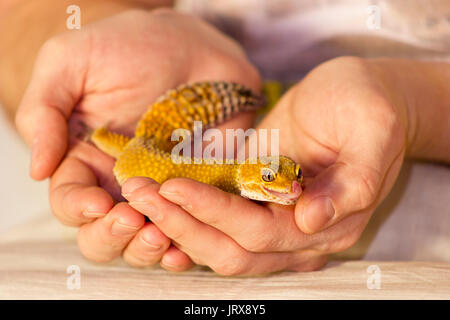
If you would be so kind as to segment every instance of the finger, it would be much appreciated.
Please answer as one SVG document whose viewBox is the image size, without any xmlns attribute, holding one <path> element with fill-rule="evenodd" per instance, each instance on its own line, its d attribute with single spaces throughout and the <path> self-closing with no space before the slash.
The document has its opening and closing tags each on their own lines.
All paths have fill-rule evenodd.
<svg viewBox="0 0 450 320">
<path fill-rule="evenodd" d="M 67 125 L 66 123 L 72 109 L 81 96 L 84 76 L 84 70 L 85 61 L 80 57 L 68 61 L 66 51 L 71 49 L 58 38 L 55 38 L 46 42 L 41 49 L 37 58 L 31 80 L 19 107 L 16 117 L 16 124 L 18 129 L 32 149 L 32 155 L 30 171 L 32 178 L 39 180 L 46 178 L 52 174 L 61 160 L 67 148 L 68 140 Z"/>
<path fill-rule="evenodd" d="M 381 147 L 378 154 L 376 150 L 366 152 L 362 150 L 358 153 L 353 150 L 343 149 L 336 162 L 313 179 L 306 189 L 296 206 L 296 222 L 300 229 L 307 233 L 314 233 L 333 225 L 352 214 L 367 209 L 375 208 L 384 197 L 394 182 L 401 166 L 404 152 L 402 148 L 398 148 L 399 153 Z M 369 139 L 374 145 L 378 145 L 376 139 Z M 365 145 L 359 142 L 355 145 Z"/>
<path fill-rule="evenodd" d="M 139 177 L 129 179 L 123 184 L 122 189 L 123 194 L 129 202 L 129 205 L 145 215 L 169 238 L 183 247 L 194 247 L 206 255 L 210 254 L 209 244 L 202 241 L 198 241 L 198 233 L 207 234 L 208 238 L 220 237 L 221 233 L 217 230 L 209 226 L 202 223 L 194 218 L 177 205 L 161 197 L 158 192 L 160 185 L 153 180 L 148 178 Z"/>
<path fill-rule="evenodd" d="M 122 190 L 121 192 L 122 196 L 126 198 L 131 197 L 134 192 L 139 189 L 143 187 L 153 186 L 155 188 L 159 188 L 158 184 L 153 179 L 145 177 L 134 177 L 127 179 L 125 182 L 122 186 Z"/>
<path fill-rule="evenodd" d="M 81 251 L 84 256 L 89 259 L 98 262 L 107 262 L 112 260 L 121 255 L 123 250 L 127 247 L 128 243 L 134 238 L 140 229 L 144 226 L 145 222 L 144 216 L 129 206 L 127 203 L 121 202 L 116 205 L 105 218 L 100 218 L 91 223 L 85 224 L 80 227 L 78 234 L 78 243 Z"/>
<path fill-rule="evenodd" d="M 81 161 L 72 157 L 68 157 L 62 163 L 51 178 L 49 194 L 51 207 L 54 214 L 61 222 L 67 225 L 76 226 L 93 221 L 96 218 L 103 217 L 110 211 L 114 204 L 113 200 L 109 194 L 103 189 L 97 186 L 97 179 L 93 172 Z"/>
<path fill-rule="evenodd" d="M 158 194 L 172 202 L 179 205 L 192 215 L 199 220 L 220 230 L 232 238 L 247 250 L 254 252 L 266 252 L 296 250 L 306 247 L 314 242 L 314 238 L 305 235 L 297 226 L 295 222 L 293 208 L 275 205 L 263 206 L 257 204 L 242 197 L 225 192 L 217 188 L 189 179 L 180 178 L 169 180 L 162 184 Z"/>
<path fill-rule="evenodd" d="M 127 196 L 130 206 L 149 217 L 156 226 L 165 234 L 176 243 L 178 248 L 187 254 L 196 263 L 208 266 L 218 273 L 224 275 L 235 275 L 260 274 L 282 270 L 291 265 L 292 253 L 256 253 L 248 252 L 232 239 L 220 231 L 197 220 L 179 206 L 163 198 L 158 192 L 160 186 L 151 179 L 143 178 L 131 178 L 124 183 L 122 190 Z M 132 182 L 137 179 L 142 186 L 131 193 L 128 189 L 127 184 Z"/>
<path fill-rule="evenodd" d="M 162 256 L 166 252 L 170 245 L 170 239 L 165 236 L 153 223 L 147 223 L 130 242 L 125 250 L 124 249 L 123 256 L 124 260 L 129 264 L 136 267 L 144 267 L 153 265 L 161 260 Z"/>
<path fill-rule="evenodd" d="M 120 187 L 113 174 L 115 159 L 104 153 L 91 144 L 75 139 L 70 139 L 69 151 L 65 157 L 70 157 L 78 159 L 79 161 L 87 166 L 97 179 L 96 185 L 100 186 L 112 196 L 115 200 L 122 201 L 123 200 L 120 194 Z M 72 180 L 68 180 L 69 183 Z"/>
<path fill-rule="evenodd" d="M 164 254 L 161 262 L 161 266 L 165 269 L 169 271 L 176 272 L 180 272 L 188 270 L 194 266 L 194 264 L 187 254 L 186 254 L 174 246 L 171 246 Z"/>
<path fill-rule="evenodd" d="M 46 178 L 52 174 L 61 160 L 67 149 L 68 141 L 68 135 L 66 122 L 66 118 L 56 109 L 47 106 L 37 105 L 33 105 L 34 108 L 24 107 L 19 109 L 16 118 L 16 122 L 18 130 L 25 138 L 31 147 L 31 155 L 30 176 L 36 180 L 41 180 Z"/>
</svg>

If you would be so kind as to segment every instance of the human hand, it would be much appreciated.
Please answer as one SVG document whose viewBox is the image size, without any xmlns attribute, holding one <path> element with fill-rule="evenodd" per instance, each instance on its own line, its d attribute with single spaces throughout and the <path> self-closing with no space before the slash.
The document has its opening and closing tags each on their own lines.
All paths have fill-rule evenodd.
<svg viewBox="0 0 450 320">
<path fill-rule="evenodd" d="M 159 185 L 149 179 L 141 178 L 130 178 L 123 186 L 122 190 L 133 208 L 147 215 L 164 234 L 171 238 L 175 246 L 187 254 L 195 263 L 208 266 L 220 274 L 229 275 L 249 275 L 285 270 L 303 271 L 317 269 L 325 263 L 328 254 L 347 249 L 357 241 L 375 208 L 389 192 L 399 172 L 411 133 L 407 131 L 409 120 L 405 102 L 390 89 L 379 75 L 378 70 L 365 60 L 346 57 L 332 60 L 316 68 L 302 81 L 288 92 L 261 124 L 259 128 L 280 129 L 280 154 L 288 156 L 302 165 L 306 187 L 296 206 L 289 207 L 272 204 L 259 205 L 235 195 L 228 194 L 217 189 L 188 179 L 173 179 Z M 169 261 L 180 269 L 184 268 L 184 261 L 162 257 L 163 266 Z"/>
<path fill-rule="evenodd" d="M 68 225 L 81 226 L 78 239 L 81 251 L 89 258 L 98 261 L 108 261 L 123 253 L 126 260 L 133 265 L 145 266 L 155 263 L 169 246 L 170 242 L 152 223 L 145 224 L 144 217 L 124 203 L 114 204 L 114 199 L 120 199 L 120 189 L 112 174 L 114 160 L 91 145 L 73 138 L 72 133 L 77 134 L 81 122 L 92 128 L 108 124 L 112 130 L 131 135 L 138 120 L 152 102 L 167 90 L 184 83 L 206 80 L 221 80 L 238 82 L 258 92 L 260 84 L 259 75 L 238 46 L 233 41 L 198 19 L 165 9 L 150 11 L 132 10 L 83 27 L 80 31 L 67 32 L 51 39 L 44 44 L 37 59 L 32 79 L 21 103 L 16 119 L 18 129 L 32 147 L 31 176 L 38 181 L 51 176 L 50 191 L 50 201 L 54 213 L 61 222 Z M 226 123 L 227 127 L 249 127 L 252 117 L 250 113 Z M 190 261 L 184 255 L 184 261 Z"/>
</svg>

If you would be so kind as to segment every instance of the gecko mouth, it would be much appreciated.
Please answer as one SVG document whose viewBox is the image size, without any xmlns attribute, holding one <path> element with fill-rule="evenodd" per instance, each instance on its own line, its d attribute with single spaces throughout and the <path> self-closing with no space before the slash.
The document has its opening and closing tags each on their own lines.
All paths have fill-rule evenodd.
<svg viewBox="0 0 450 320">
<path fill-rule="evenodd" d="M 294 181 L 292 185 L 292 192 L 280 192 L 272 190 L 263 186 L 262 187 L 264 191 L 272 195 L 286 203 L 295 203 L 297 199 L 298 199 L 302 192 L 301 184 L 296 181 Z"/>
</svg>

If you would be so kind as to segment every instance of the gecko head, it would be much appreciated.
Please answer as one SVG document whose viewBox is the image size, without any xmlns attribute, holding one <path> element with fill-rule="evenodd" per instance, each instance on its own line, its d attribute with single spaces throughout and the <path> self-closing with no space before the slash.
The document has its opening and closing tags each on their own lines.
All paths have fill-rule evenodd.
<svg viewBox="0 0 450 320">
<path fill-rule="evenodd" d="M 301 184 L 303 177 L 300 165 L 296 164 L 292 159 L 283 156 L 261 157 L 257 159 L 248 159 L 239 166 L 237 173 L 237 179 L 242 196 L 255 200 L 264 201 L 268 201 L 286 205 L 295 204 L 302 192 Z"/>
</svg>

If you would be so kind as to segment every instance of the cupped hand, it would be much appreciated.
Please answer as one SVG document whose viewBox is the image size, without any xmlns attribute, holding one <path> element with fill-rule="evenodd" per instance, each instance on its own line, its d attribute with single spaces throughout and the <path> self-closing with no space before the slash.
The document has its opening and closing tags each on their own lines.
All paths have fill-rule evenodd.
<svg viewBox="0 0 450 320">
<path fill-rule="evenodd" d="M 368 61 L 350 57 L 344 57 L 329 61 L 319 66 L 287 93 L 261 124 L 259 128 L 280 129 L 280 154 L 288 156 L 302 165 L 305 176 L 305 189 L 297 204 L 289 207 L 272 204 L 259 205 L 236 195 L 228 194 L 216 188 L 186 179 L 173 179 L 159 185 L 150 179 L 142 178 L 131 178 L 125 183 L 122 190 L 133 208 L 147 215 L 163 233 L 173 240 L 174 245 L 189 256 L 195 263 L 208 266 L 220 274 L 227 275 L 252 275 L 284 270 L 304 271 L 317 269 L 325 263 L 328 254 L 347 249 L 357 241 L 376 207 L 386 196 L 393 185 L 400 170 L 407 145 L 407 138 L 410 115 L 405 102 L 384 81 L 379 70 Z M 162 264 L 176 265 L 179 270 L 185 268 L 184 261 L 163 257 Z"/>
<path fill-rule="evenodd" d="M 238 82 L 258 92 L 260 84 L 259 75 L 238 45 L 201 20 L 166 9 L 152 11 L 132 10 L 60 35 L 47 41 L 40 50 L 31 80 L 16 116 L 17 127 L 32 148 L 31 177 L 40 180 L 51 176 L 50 191 L 50 201 L 54 213 L 64 225 L 81 226 L 78 239 L 81 251 L 89 258 L 98 261 L 108 261 L 122 254 L 129 263 L 139 266 L 150 265 L 159 260 L 164 251 L 189 264 L 189 258 L 170 246 L 170 241 L 155 225 L 145 222 L 142 215 L 125 203 L 115 204 L 115 200 L 120 199 L 120 189 L 112 174 L 114 160 L 89 144 L 76 138 L 93 128 L 106 125 L 114 131 L 132 135 L 137 121 L 158 96 L 182 83 L 206 80 L 221 80 Z M 248 127 L 252 120 L 252 114 L 245 114 L 227 123 L 227 127 Z"/>
</svg>

